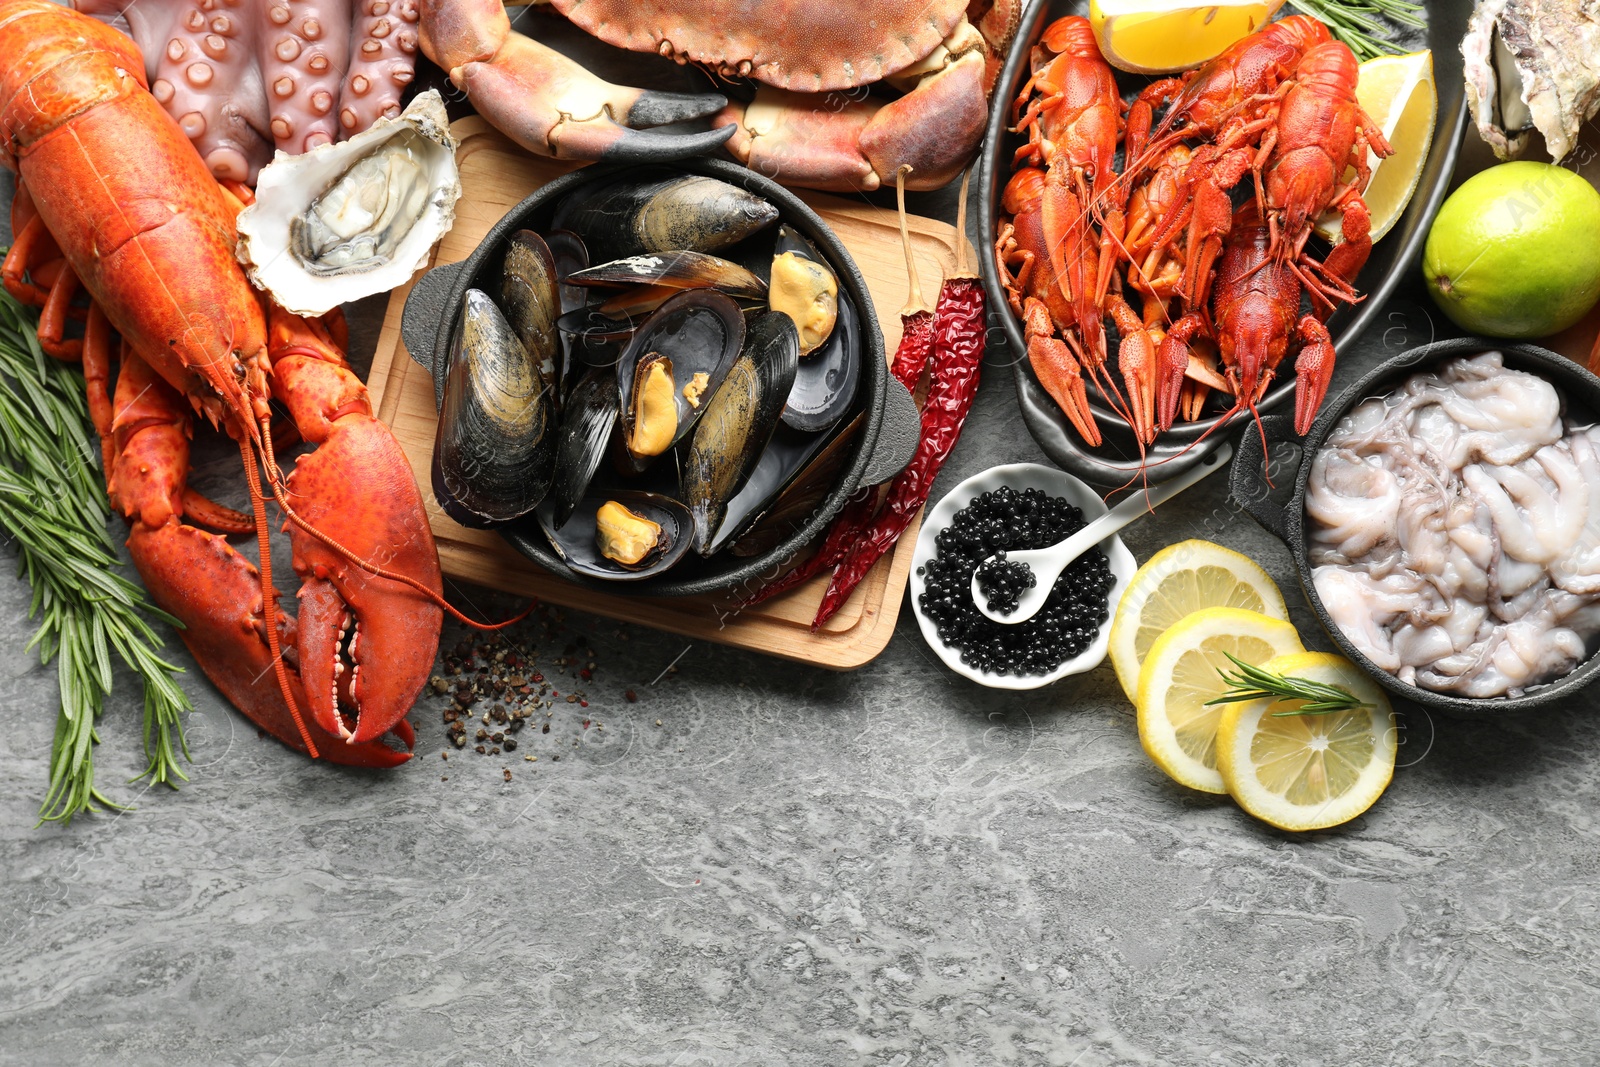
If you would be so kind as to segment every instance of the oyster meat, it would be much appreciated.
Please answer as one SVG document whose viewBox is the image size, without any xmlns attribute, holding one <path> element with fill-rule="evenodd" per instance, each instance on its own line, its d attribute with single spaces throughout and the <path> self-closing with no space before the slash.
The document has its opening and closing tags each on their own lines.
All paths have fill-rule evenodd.
<svg viewBox="0 0 1600 1067">
<path fill-rule="evenodd" d="M 1539 130 L 1554 161 L 1561 162 L 1575 147 L 1582 125 L 1600 110 L 1600 0 L 1480 0 L 1472 15 L 1462 44 L 1469 107 L 1480 134 L 1501 160 L 1522 155 L 1533 130 Z"/>
<path fill-rule="evenodd" d="M 456 141 L 450 133 L 443 101 L 436 89 L 419 95 L 397 118 L 379 120 L 371 128 L 344 141 L 327 144 L 295 157 L 281 152 L 259 174 L 255 202 L 239 214 L 237 255 L 253 282 L 289 311 L 308 316 L 322 315 L 339 304 L 393 289 L 407 281 L 452 223 L 461 188 L 455 160 Z"/>
</svg>

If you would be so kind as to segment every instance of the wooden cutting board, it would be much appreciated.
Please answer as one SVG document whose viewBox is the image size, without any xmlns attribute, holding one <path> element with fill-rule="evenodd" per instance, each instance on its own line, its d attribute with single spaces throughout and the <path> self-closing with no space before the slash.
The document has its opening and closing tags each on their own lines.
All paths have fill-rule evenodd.
<svg viewBox="0 0 1600 1067">
<path fill-rule="evenodd" d="M 576 585 L 532 563 L 494 533 L 462 527 L 439 510 L 427 480 L 437 422 L 431 377 L 408 356 L 400 335 L 401 317 L 409 284 L 392 293 L 367 384 L 379 417 L 393 429 L 419 478 L 445 575 L 452 578 L 659 629 L 840 670 L 857 668 L 879 655 L 893 635 L 919 524 L 905 531 L 895 552 L 875 566 L 844 607 L 815 635 L 808 628 L 827 583 L 826 576 L 757 607 L 738 613 L 729 597 L 647 598 L 606 593 Z M 548 181 L 572 169 L 572 165 L 530 156 L 476 116 L 454 122 L 463 191 L 453 228 L 436 247 L 428 267 L 465 259 L 509 209 Z M 900 338 L 899 308 L 905 305 L 909 288 L 895 213 L 865 203 L 804 191 L 799 195 L 827 221 L 850 251 L 865 278 L 878 313 L 888 353 L 894 353 Z M 929 288 L 954 266 L 956 237 L 953 226 L 912 215 L 908 223 L 919 272 Z"/>
</svg>

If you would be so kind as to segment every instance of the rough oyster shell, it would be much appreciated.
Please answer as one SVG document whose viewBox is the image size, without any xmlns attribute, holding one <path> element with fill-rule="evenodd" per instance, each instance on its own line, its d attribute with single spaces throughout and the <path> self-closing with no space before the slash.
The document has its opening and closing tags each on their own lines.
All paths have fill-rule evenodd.
<svg viewBox="0 0 1600 1067">
<path fill-rule="evenodd" d="M 293 157 L 279 150 L 273 162 L 260 171 L 255 203 L 239 214 L 237 254 L 252 282 L 290 311 L 307 316 L 321 315 L 337 305 L 392 289 L 406 282 L 452 223 L 461 188 L 455 160 L 456 145 L 441 96 L 432 89 L 416 97 L 400 116 L 380 120 L 366 131 Z"/>
<path fill-rule="evenodd" d="M 1550 155 L 1559 163 L 1575 147 L 1582 125 L 1600 109 L 1600 0 L 1483 0 L 1475 8 L 1462 44 L 1469 107 L 1480 134 L 1502 160 L 1521 155 L 1534 128 L 1544 136 Z"/>
</svg>

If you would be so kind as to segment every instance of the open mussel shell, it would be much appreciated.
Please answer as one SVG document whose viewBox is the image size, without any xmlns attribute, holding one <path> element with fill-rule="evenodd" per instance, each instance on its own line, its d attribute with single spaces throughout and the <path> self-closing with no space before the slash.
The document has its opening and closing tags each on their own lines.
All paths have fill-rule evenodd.
<svg viewBox="0 0 1600 1067">
<path fill-rule="evenodd" d="M 819 432 L 833 425 L 851 408 L 859 388 L 862 373 L 860 323 L 855 306 L 848 296 L 841 293 L 838 299 L 837 324 L 827 342 L 815 353 L 802 359 L 782 417 L 785 424 L 802 431 Z"/>
<path fill-rule="evenodd" d="M 799 333 L 802 358 L 811 356 L 829 339 L 836 326 L 839 285 L 836 273 L 810 241 L 789 225 L 781 225 L 777 234 L 771 267 L 768 303 L 773 310 L 786 312 L 794 320 Z"/>
<path fill-rule="evenodd" d="M 721 180 L 705 176 L 648 169 L 642 173 L 633 172 L 583 186 L 565 197 L 554 213 L 554 226 L 582 234 L 594 263 L 642 254 L 684 249 L 710 253 L 726 248 L 771 225 L 778 217 L 778 209 L 768 200 Z"/>
<path fill-rule="evenodd" d="M 557 266 L 551 250 L 542 237 L 530 230 L 518 230 L 508 241 L 503 264 L 500 303 L 507 321 L 534 363 L 544 385 L 554 391 L 557 378 L 556 359 L 559 353 L 559 336 L 555 326 L 561 307 Z"/>
<path fill-rule="evenodd" d="M 568 280 L 571 284 L 585 286 L 669 286 L 680 289 L 701 288 L 717 289 L 732 296 L 758 299 L 766 297 L 768 287 L 762 279 L 737 263 L 713 255 L 687 250 L 673 250 L 627 257 L 596 265 L 571 275 Z"/>
<path fill-rule="evenodd" d="M 589 292 L 585 287 L 568 284 L 565 280 L 573 274 L 586 268 L 589 263 L 587 250 L 581 239 L 571 231 L 552 230 L 544 236 L 554 261 L 559 283 L 558 287 L 560 310 L 562 316 L 583 308 L 589 300 Z M 579 376 L 573 365 L 579 361 L 579 341 L 571 332 L 561 329 L 558 321 L 562 357 L 558 377 L 560 394 L 564 400 L 569 395 Z"/>
<path fill-rule="evenodd" d="M 479 290 L 468 289 L 454 329 L 435 444 L 432 477 L 435 494 L 447 514 L 467 526 L 484 526 L 508 522 L 532 511 L 544 499 L 551 480 L 554 451 L 554 400 L 537 366 L 489 295 Z"/>
<path fill-rule="evenodd" d="M 692 431 L 745 345 L 745 321 L 733 299 L 713 290 L 687 290 L 663 303 L 638 329 L 617 364 L 616 379 L 622 417 L 622 446 L 619 457 L 627 473 L 638 474 Z"/>
<path fill-rule="evenodd" d="M 568 521 L 558 527 L 553 523 L 551 506 L 547 504 L 538 511 L 539 522 L 552 546 L 565 565 L 576 574 L 612 581 L 636 581 L 660 575 L 682 559 L 692 542 L 693 520 L 688 509 L 682 503 L 665 495 L 634 490 L 617 490 L 612 492 L 590 494 L 581 500 Z M 629 511 L 659 528 L 658 541 L 637 565 L 626 565 L 606 556 L 597 538 L 597 515 L 608 502 L 620 504 Z"/>
<path fill-rule="evenodd" d="M 727 549 L 737 558 L 757 555 L 772 549 L 802 528 L 832 490 L 851 455 L 854 442 L 866 419 L 859 415 L 832 434 L 803 434 L 781 424 L 761 456 L 761 460 L 740 494 L 730 504 L 727 515 L 712 545 L 714 553 Z"/>
<path fill-rule="evenodd" d="M 695 518 L 695 550 L 704 557 L 712 554 L 715 535 L 723 523 L 729 504 L 748 481 L 773 433 L 791 389 L 799 362 L 799 346 L 793 322 L 783 313 L 768 312 L 753 317 L 743 350 L 710 400 L 694 434 L 681 474 L 681 496 Z"/>
<path fill-rule="evenodd" d="M 605 369 L 593 369 L 582 376 L 569 395 L 556 436 L 554 474 L 548 497 L 548 507 L 542 520 L 557 530 L 565 525 L 586 493 L 605 455 L 618 418 L 618 395 L 612 375 Z"/>
</svg>

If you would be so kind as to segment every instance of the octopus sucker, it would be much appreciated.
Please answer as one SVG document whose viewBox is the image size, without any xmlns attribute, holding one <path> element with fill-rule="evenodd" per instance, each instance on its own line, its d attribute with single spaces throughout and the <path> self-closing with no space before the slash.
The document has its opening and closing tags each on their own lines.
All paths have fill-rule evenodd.
<svg viewBox="0 0 1600 1067">
<path fill-rule="evenodd" d="M 163 107 L 177 119 L 217 177 L 252 183 L 277 150 L 293 155 L 361 133 L 381 117 L 399 114 L 401 94 L 414 74 L 418 13 L 414 3 L 395 4 L 388 0 L 311 0 L 306 4 L 260 3 L 240 6 L 231 14 L 211 14 L 217 6 L 212 0 L 72 0 L 76 8 L 127 30 L 146 57 L 147 77 Z"/>
<path fill-rule="evenodd" d="M 1600 632 L 1600 426 L 1580 425 L 1566 416 L 1555 388 L 1536 375 L 1507 368 L 1498 352 L 1449 361 L 1351 409 L 1313 458 L 1305 505 L 1310 524 L 1309 552 L 1317 595 L 1346 638 L 1378 667 L 1422 688 L 1476 698 L 1512 696 L 1568 673 L 1584 660 Z"/>
</svg>

